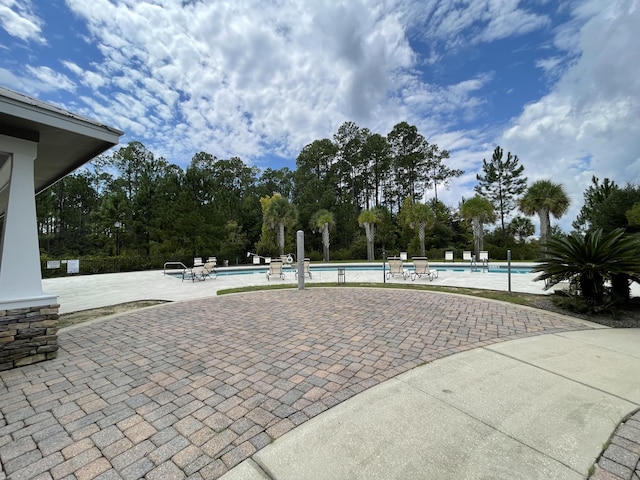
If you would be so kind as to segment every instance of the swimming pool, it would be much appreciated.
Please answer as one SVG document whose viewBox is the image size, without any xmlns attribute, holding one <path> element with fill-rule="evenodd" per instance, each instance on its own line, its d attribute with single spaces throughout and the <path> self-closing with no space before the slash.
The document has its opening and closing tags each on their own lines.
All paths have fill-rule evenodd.
<svg viewBox="0 0 640 480">
<path fill-rule="evenodd" d="M 326 265 L 318 264 L 316 265 L 312 264 L 310 268 L 311 272 L 337 272 L 338 268 L 343 268 L 347 271 L 382 272 L 383 268 L 382 264 L 365 265 L 353 264 L 336 264 Z M 502 265 L 492 266 L 487 270 L 479 266 L 473 269 L 468 266 L 438 265 L 432 265 L 431 269 L 440 272 L 454 272 L 495 273 L 508 274 L 508 269 L 507 265 Z M 222 267 L 216 269 L 218 276 L 245 275 L 260 274 L 265 275 L 269 268 L 265 265 L 261 266 L 250 265 L 246 266 Z M 532 267 L 512 266 L 511 273 L 516 275 L 532 273 Z M 404 268 L 409 271 L 413 271 L 413 263 L 407 262 Z M 182 272 L 175 272 L 166 273 L 178 278 L 182 278 Z M 295 267 L 284 267 L 285 273 L 295 271 Z M 389 271 L 389 266 L 385 265 L 385 271 Z"/>
</svg>

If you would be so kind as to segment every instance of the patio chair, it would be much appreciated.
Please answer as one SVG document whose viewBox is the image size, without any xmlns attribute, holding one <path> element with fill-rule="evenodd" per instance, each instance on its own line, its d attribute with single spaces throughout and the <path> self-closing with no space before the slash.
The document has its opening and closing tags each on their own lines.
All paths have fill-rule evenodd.
<svg viewBox="0 0 640 480">
<path fill-rule="evenodd" d="M 433 279 L 438 277 L 438 270 L 430 270 L 428 259 L 427 257 L 413 257 L 412 260 L 414 265 L 414 269 L 411 273 L 411 278 L 413 282 L 417 277 L 422 278 L 423 276 L 427 277 L 431 282 Z"/>
<path fill-rule="evenodd" d="M 388 279 L 397 275 L 401 275 L 406 280 L 408 273 L 403 269 L 403 260 L 399 257 L 390 257 L 388 260 L 389 265 L 389 269 L 386 273 L 386 278 Z"/>
<path fill-rule="evenodd" d="M 308 276 L 311 280 L 312 276 L 310 269 L 310 259 L 308 258 L 304 258 L 303 261 L 303 275 Z M 296 269 L 295 275 L 296 279 L 298 276 L 298 272 Z"/>
<path fill-rule="evenodd" d="M 452 251 L 445 251 L 445 261 L 449 261 L 453 262 L 454 260 L 454 252 Z"/>
<path fill-rule="evenodd" d="M 216 264 L 216 261 L 207 261 L 202 267 L 199 272 L 199 280 L 204 280 L 207 278 L 217 278 L 217 272 L 215 268 Z"/>
<path fill-rule="evenodd" d="M 195 282 L 196 280 L 203 281 L 209 278 L 217 278 L 217 272 L 215 269 L 215 262 L 208 262 L 200 265 L 196 264 L 191 268 L 187 268 L 183 270 L 182 281 L 186 279 Z"/>
<path fill-rule="evenodd" d="M 285 278 L 283 270 L 283 262 L 279 259 L 272 259 L 269 264 L 269 268 L 266 274 L 267 280 L 270 280 L 271 276 L 277 276 L 284 280 Z"/>
</svg>

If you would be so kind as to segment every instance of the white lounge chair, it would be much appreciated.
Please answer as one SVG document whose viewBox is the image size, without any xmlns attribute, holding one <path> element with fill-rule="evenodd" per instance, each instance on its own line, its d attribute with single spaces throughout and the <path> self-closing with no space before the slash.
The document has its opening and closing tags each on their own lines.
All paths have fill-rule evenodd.
<svg viewBox="0 0 640 480">
<path fill-rule="evenodd" d="M 207 262 L 201 265 L 195 264 L 192 268 L 183 270 L 182 281 L 186 279 L 195 282 L 196 280 L 203 281 L 209 278 L 217 278 L 217 272 L 215 269 L 215 262 Z"/>
<path fill-rule="evenodd" d="M 391 277 L 395 277 L 397 275 L 401 275 L 406 280 L 408 273 L 404 270 L 402 258 L 398 257 L 390 257 L 388 260 L 389 265 L 389 269 L 386 273 L 387 280 Z"/>
<path fill-rule="evenodd" d="M 311 279 L 312 279 L 312 275 L 310 269 L 310 259 L 308 258 L 304 258 L 303 261 L 303 275 L 307 276 Z M 296 279 L 298 276 L 298 272 L 296 269 L 295 275 Z"/>
<path fill-rule="evenodd" d="M 283 262 L 278 259 L 272 259 L 269 264 L 269 268 L 266 274 L 267 280 L 270 280 L 271 276 L 277 276 L 284 280 L 285 278 L 283 270 Z"/>
<path fill-rule="evenodd" d="M 207 261 L 202 267 L 199 273 L 200 277 L 199 280 L 204 280 L 207 278 L 217 278 L 217 272 L 215 268 L 217 262 L 213 261 Z"/>
<path fill-rule="evenodd" d="M 413 282 L 417 277 L 421 278 L 425 275 L 431 282 L 433 279 L 438 277 L 438 271 L 430 269 L 427 257 L 413 257 L 412 260 L 414 265 L 414 269 L 411 273 L 411 278 Z"/>
</svg>

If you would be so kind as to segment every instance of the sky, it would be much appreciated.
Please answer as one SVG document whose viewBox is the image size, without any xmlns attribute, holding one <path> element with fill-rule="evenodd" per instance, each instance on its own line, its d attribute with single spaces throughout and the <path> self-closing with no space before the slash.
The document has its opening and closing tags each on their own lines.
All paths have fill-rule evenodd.
<svg viewBox="0 0 640 480">
<path fill-rule="evenodd" d="M 300 149 L 317 139 L 331 138 L 346 120 L 386 136 L 402 120 L 416 126 L 427 140 L 450 152 L 449 166 L 466 171 L 437 197 L 452 206 L 471 195 L 484 158 L 490 159 L 496 145 L 518 156 L 530 183 L 545 178 L 563 184 L 572 204 L 558 225 L 569 232 L 593 175 L 623 184 L 640 182 L 640 0 L 81 0 L 0 0 L 0 85 L 125 131 L 121 145 L 138 140 L 157 156 L 186 168 L 194 154 L 203 150 L 222 159 L 238 156 L 246 163 L 262 168 L 295 168 Z"/>
</svg>

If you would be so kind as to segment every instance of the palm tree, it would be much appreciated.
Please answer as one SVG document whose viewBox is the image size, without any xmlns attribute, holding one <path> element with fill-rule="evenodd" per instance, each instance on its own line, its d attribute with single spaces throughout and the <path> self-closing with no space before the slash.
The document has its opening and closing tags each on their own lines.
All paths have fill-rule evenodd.
<svg viewBox="0 0 640 480">
<path fill-rule="evenodd" d="M 367 242 L 367 261 L 374 261 L 374 249 L 375 229 L 375 225 L 379 219 L 375 209 L 371 209 L 362 211 L 358 217 L 358 221 L 360 226 L 364 226 Z"/>
<path fill-rule="evenodd" d="M 518 242 L 524 242 L 525 239 L 535 233 L 535 228 L 533 224 L 530 219 L 526 217 L 516 216 L 510 223 L 508 229 L 513 236 L 517 238 Z"/>
<path fill-rule="evenodd" d="M 550 236 L 550 215 L 557 219 L 566 213 L 570 204 L 570 200 L 561 184 L 557 184 L 547 180 L 539 180 L 530 185 L 526 192 L 519 202 L 519 208 L 524 214 L 529 216 L 537 214 L 540 220 L 540 240 L 542 245 L 546 244 Z"/>
<path fill-rule="evenodd" d="M 539 265 L 532 270 L 542 272 L 535 280 L 547 280 L 546 289 L 564 280 L 577 280 L 581 296 L 590 304 L 601 304 L 604 296 L 604 284 L 606 280 L 612 280 L 619 275 L 626 275 L 630 280 L 640 282 L 640 259 L 637 254 L 640 248 L 637 240 L 632 237 L 625 236 L 624 229 L 617 229 L 605 235 L 601 229 L 587 232 L 583 237 L 577 231 L 566 237 L 549 239 L 543 252 L 545 257 Z M 625 283 L 626 295 L 624 291 L 611 291 L 616 301 L 628 301 L 629 297 L 628 283 Z"/>
<path fill-rule="evenodd" d="M 323 262 L 329 262 L 329 247 L 330 243 L 329 238 L 329 232 L 332 227 L 335 226 L 335 221 L 332 213 L 324 209 L 320 209 L 312 215 L 311 224 L 311 229 L 315 232 L 316 227 L 322 233 L 323 253 Z"/>
<path fill-rule="evenodd" d="M 479 257 L 479 253 L 483 248 L 484 223 L 495 223 L 496 217 L 492 203 L 485 198 L 476 195 L 472 198 L 463 202 L 460 208 L 460 215 L 466 220 L 471 221 L 474 235 L 474 251 L 477 259 Z"/>
<path fill-rule="evenodd" d="M 280 255 L 284 255 L 285 233 L 285 226 L 292 227 L 297 220 L 297 210 L 294 205 L 290 203 L 287 199 L 277 193 L 272 196 L 264 213 L 264 223 L 271 229 L 276 230 L 278 246 Z"/>
<path fill-rule="evenodd" d="M 420 255 L 425 257 L 425 232 L 426 228 L 432 226 L 435 220 L 435 215 L 430 207 L 426 204 L 405 202 L 403 210 L 405 214 L 404 217 L 405 222 L 413 229 L 417 229 L 420 245 Z"/>
</svg>

